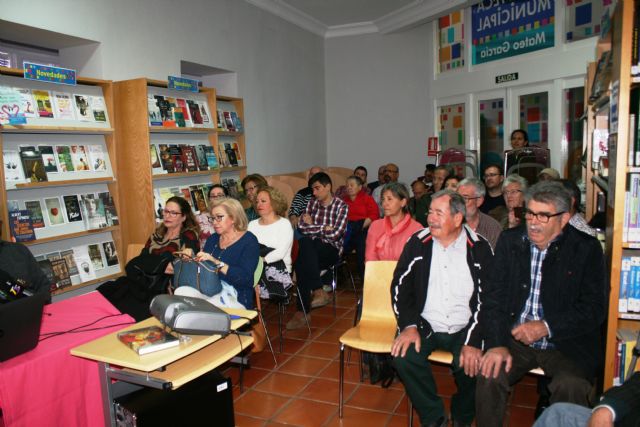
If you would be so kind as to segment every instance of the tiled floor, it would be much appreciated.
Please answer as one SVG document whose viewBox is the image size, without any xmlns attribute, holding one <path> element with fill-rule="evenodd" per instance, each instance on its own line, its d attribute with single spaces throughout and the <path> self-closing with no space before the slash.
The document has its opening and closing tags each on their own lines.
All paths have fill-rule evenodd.
<svg viewBox="0 0 640 427">
<path fill-rule="evenodd" d="M 407 426 L 407 400 L 403 385 L 397 382 L 387 389 L 366 382 L 360 383 L 357 363 L 358 355 L 355 351 L 345 371 L 345 411 L 343 419 L 338 418 L 339 336 L 353 325 L 356 300 L 352 291 L 338 290 L 335 318 L 331 305 L 312 311 L 311 337 L 306 328 L 298 331 L 285 331 L 282 353 L 278 353 L 277 313 L 274 306 L 265 305 L 264 312 L 278 361 L 278 366 L 274 366 L 274 360 L 268 348 L 261 353 L 251 355 L 250 360 L 251 367 L 244 372 L 244 391 L 240 392 L 238 367 L 228 367 L 224 372 L 233 379 L 234 387 L 234 404 L 236 425 L 242 427 L 265 426 L 339 426 L 394 427 Z M 515 390 L 509 410 L 509 426 L 531 426 L 537 397 L 534 378 L 526 378 Z M 448 410 L 451 396 L 456 388 L 446 366 L 434 366 L 439 391 Z M 292 303 L 285 321 L 296 308 Z M 418 417 L 414 416 L 414 426 L 418 425 Z"/>
</svg>

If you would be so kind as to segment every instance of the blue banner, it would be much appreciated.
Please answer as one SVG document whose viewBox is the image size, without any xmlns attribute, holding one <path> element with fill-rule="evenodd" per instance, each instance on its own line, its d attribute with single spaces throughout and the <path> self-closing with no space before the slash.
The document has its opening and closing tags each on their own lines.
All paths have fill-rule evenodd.
<svg viewBox="0 0 640 427">
<path fill-rule="evenodd" d="M 194 92 L 199 92 L 199 81 L 185 78 L 172 76 L 168 76 L 168 89 L 182 90 Z"/>
<path fill-rule="evenodd" d="M 23 63 L 24 71 L 24 78 L 26 79 L 49 82 L 53 83 L 71 85 L 76 85 L 76 70 L 43 65 L 26 62 Z"/>
<path fill-rule="evenodd" d="M 479 64 L 548 48 L 554 45 L 555 0 L 482 0 L 479 4 L 472 6 L 472 64 Z"/>
</svg>

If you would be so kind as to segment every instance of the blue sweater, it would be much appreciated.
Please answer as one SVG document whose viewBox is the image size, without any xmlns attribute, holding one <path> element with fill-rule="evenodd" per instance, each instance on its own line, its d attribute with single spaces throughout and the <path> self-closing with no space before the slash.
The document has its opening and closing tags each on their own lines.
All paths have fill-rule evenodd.
<svg viewBox="0 0 640 427">
<path fill-rule="evenodd" d="M 211 235 L 207 240 L 203 250 L 229 266 L 226 274 L 220 273 L 220 278 L 227 283 L 235 288 L 238 293 L 238 301 L 248 309 L 253 309 L 255 305 L 255 292 L 253 288 L 254 284 L 253 282 L 255 269 L 257 268 L 259 255 L 259 244 L 257 239 L 252 233 L 247 231 L 243 236 L 230 246 L 222 251 L 219 246 L 219 240 L 220 236 L 216 234 Z"/>
</svg>

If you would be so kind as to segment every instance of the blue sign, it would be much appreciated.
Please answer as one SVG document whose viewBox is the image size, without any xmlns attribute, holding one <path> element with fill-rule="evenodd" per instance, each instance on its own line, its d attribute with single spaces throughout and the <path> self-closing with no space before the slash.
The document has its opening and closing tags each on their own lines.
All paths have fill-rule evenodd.
<svg viewBox="0 0 640 427">
<path fill-rule="evenodd" d="M 71 85 L 76 85 L 76 70 L 43 65 L 26 62 L 23 63 L 24 70 L 24 78 L 26 79 L 49 82 L 53 83 Z"/>
<path fill-rule="evenodd" d="M 168 89 L 182 90 L 194 92 L 199 92 L 199 81 L 185 78 L 172 76 L 168 76 Z"/>
<path fill-rule="evenodd" d="M 483 0 L 472 8 L 472 64 L 479 64 L 535 51 L 554 46 L 555 0 Z"/>
</svg>

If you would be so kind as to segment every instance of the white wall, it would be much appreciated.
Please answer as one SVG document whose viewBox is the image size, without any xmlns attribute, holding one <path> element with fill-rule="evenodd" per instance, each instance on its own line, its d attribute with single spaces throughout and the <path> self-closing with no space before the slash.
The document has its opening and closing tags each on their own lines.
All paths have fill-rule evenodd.
<svg viewBox="0 0 640 427">
<path fill-rule="evenodd" d="M 168 75 L 180 75 L 180 61 L 183 60 L 237 72 L 239 96 L 244 98 L 248 170 L 265 174 L 302 169 L 326 161 L 324 62 L 324 41 L 318 37 L 243 1 L 235 0 L 185 0 L 180 2 L 165 0 L 60 0 L 56 2 L 37 0 L 23 2 L 0 0 L 1 19 L 100 42 L 97 48 L 70 48 L 61 54 L 70 62 L 76 59 L 79 75 L 115 80 L 144 77 L 166 80 Z M 88 54 L 84 63 L 77 62 L 79 50 Z"/>
</svg>

